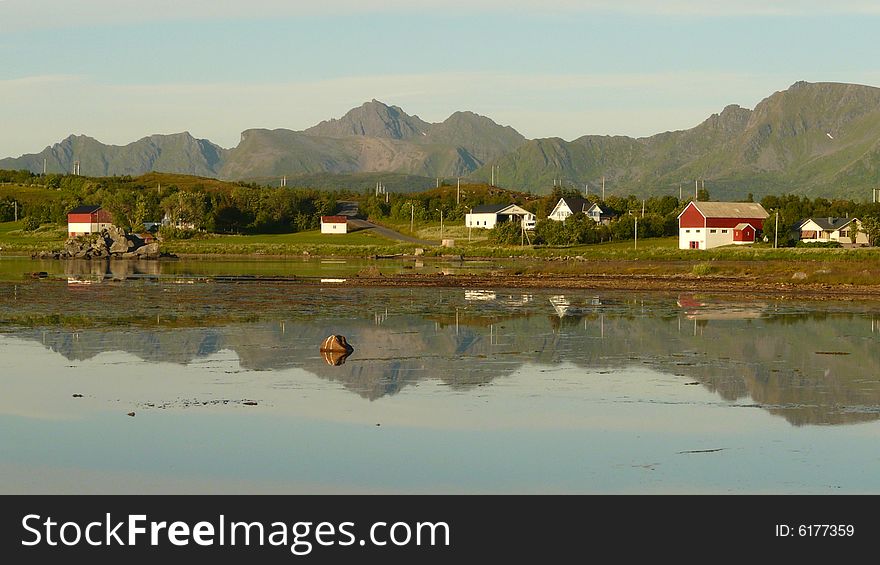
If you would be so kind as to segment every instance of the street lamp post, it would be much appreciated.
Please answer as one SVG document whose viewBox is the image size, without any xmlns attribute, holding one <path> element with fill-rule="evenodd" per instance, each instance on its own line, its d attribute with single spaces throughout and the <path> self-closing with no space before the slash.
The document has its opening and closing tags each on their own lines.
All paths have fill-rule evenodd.
<svg viewBox="0 0 880 565">
<path fill-rule="evenodd" d="M 443 210 L 441 209 L 434 209 L 440 212 L 440 236 L 441 244 L 442 246 L 443 236 Z"/>
</svg>

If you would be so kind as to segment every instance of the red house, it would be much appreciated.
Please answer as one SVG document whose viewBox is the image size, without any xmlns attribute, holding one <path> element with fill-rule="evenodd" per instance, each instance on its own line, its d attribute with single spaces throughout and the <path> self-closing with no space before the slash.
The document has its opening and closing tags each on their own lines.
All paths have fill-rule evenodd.
<svg viewBox="0 0 880 565">
<path fill-rule="evenodd" d="M 112 217 L 110 213 L 99 206 L 89 205 L 84 205 L 73 209 L 68 214 L 68 231 L 69 237 L 74 237 L 93 233 L 97 233 L 112 225 Z"/>
<path fill-rule="evenodd" d="M 679 249 L 708 249 L 725 245 L 754 243 L 758 231 L 763 230 L 763 222 L 769 215 L 759 203 L 723 202 L 707 202 L 691 201 L 679 216 L 680 238 Z"/>
</svg>

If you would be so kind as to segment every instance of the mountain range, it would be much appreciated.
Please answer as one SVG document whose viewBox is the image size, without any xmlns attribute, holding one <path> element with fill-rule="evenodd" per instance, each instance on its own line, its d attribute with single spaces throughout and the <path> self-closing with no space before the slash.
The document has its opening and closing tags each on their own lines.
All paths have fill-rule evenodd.
<svg viewBox="0 0 880 565">
<path fill-rule="evenodd" d="M 290 179 L 325 178 L 327 174 L 394 173 L 418 177 L 490 181 L 494 172 L 498 186 L 542 193 L 552 190 L 554 182 L 588 191 L 600 190 L 603 179 L 609 195 L 689 194 L 696 180 L 702 181 L 714 199 L 785 193 L 862 199 L 880 184 L 880 88 L 853 84 L 797 82 L 786 90 L 773 93 L 750 109 L 731 104 L 693 128 L 642 137 L 584 135 L 571 141 L 553 137 L 529 140 L 514 129 L 472 112 L 455 112 L 441 123 L 431 123 L 374 99 L 338 118 L 327 120 L 299 132 L 287 129 L 250 129 L 243 132 L 238 146 L 228 149 L 186 133 L 149 136 L 124 146 L 105 145 L 85 135 L 73 135 L 35 154 L 0 160 L 0 168 L 42 171 L 45 162 L 48 172 L 69 172 L 79 160 L 81 174 L 93 176 L 136 175 L 156 171 L 277 184 L 285 174 Z M 420 181 L 419 190 L 430 184 Z"/>
</svg>

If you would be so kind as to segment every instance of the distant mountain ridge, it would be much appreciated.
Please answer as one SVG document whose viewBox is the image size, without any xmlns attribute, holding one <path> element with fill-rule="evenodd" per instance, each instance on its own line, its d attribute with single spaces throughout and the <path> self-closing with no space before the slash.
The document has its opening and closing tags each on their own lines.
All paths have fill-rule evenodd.
<svg viewBox="0 0 880 565">
<path fill-rule="evenodd" d="M 233 180 L 278 179 L 283 175 L 386 173 L 424 177 L 467 177 L 479 181 L 490 181 L 494 167 L 497 185 L 545 193 L 556 183 L 588 191 L 599 190 L 603 177 L 610 194 L 675 194 L 692 189 L 695 179 L 703 179 L 713 198 L 789 192 L 813 196 L 865 198 L 866 191 L 880 185 L 880 89 L 856 84 L 799 82 L 762 100 L 753 110 L 731 104 L 693 128 L 643 137 L 585 135 L 569 142 L 555 137 L 529 140 L 513 129 L 471 112 L 455 112 L 441 123 L 430 123 L 397 107 L 373 99 L 337 118 L 323 121 L 302 131 L 283 129 L 251 129 L 243 132 L 238 146 L 227 150 L 207 140 L 194 138 L 188 133 L 149 136 L 124 146 L 105 145 L 87 136 L 71 136 L 35 154 L 0 160 L 0 168 L 43 171 L 44 158 L 49 172 L 69 172 L 77 160 L 83 175 L 141 174 L 151 171 L 175 172 Z"/>
</svg>

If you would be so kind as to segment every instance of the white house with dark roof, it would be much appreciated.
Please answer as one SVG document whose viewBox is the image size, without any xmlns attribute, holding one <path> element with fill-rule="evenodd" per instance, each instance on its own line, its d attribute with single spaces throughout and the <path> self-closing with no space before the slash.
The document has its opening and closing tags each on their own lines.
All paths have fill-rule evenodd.
<svg viewBox="0 0 880 565">
<path fill-rule="evenodd" d="M 769 215 L 759 203 L 723 202 L 711 202 L 691 201 L 679 215 L 680 236 L 679 249 L 708 249 L 733 244 L 747 244 L 754 243 L 758 232 L 763 229 L 763 222 Z"/>
<path fill-rule="evenodd" d="M 553 209 L 548 216 L 548 218 L 556 221 L 563 221 L 570 216 L 576 213 L 582 213 L 587 214 L 593 205 L 590 201 L 579 197 L 561 197 Z"/>
<path fill-rule="evenodd" d="M 570 216 L 576 213 L 582 213 L 586 215 L 596 223 L 609 223 L 616 215 L 612 210 L 603 204 L 595 203 L 580 197 L 561 197 L 548 216 L 548 220 L 563 221 Z"/>
<path fill-rule="evenodd" d="M 522 226 L 528 230 L 534 229 L 535 225 L 535 215 L 527 210 L 514 204 L 487 204 L 473 207 L 470 212 L 465 215 L 465 226 L 469 228 L 489 229 L 493 229 L 498 223 L 508 221 L 520 221 Z"/>
<path fill-rule="evenodd" d="M 809 242 L 837 242 L 848 245 L 852 245 L 851 232 L 854 228 L 858 231 L 855 242 L 856 246 L 866 246 L 870 244 L 868 235 L 864 231 L 860 220 L 856 218 L 822 217 L 824 218 L 809 218 L 802 221 L 797 228 L 800 241 Z"/>
</svg>

